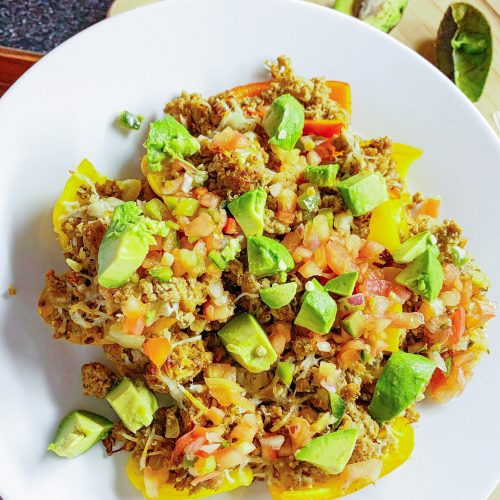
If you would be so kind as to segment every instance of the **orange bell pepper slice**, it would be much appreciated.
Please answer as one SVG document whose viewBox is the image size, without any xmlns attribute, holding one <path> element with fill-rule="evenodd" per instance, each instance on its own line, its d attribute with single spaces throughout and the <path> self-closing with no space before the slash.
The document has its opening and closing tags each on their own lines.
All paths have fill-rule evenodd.
<svg viewBox="0 0 500 500">
<path fill-rule="evenodd" d="M 163 365 L 172 351 L 172 347 L 170 341 L 166 338 L 151 338 L 145 342 L 143 348 L 146 355 L 151 361 L 154 364 L 159 368 Z"/>
<path fill-rule="evenodd" d="M 330 90 L 330 98 L 339 103 L 339 105 L 350 113 L 351 111 L 351 95 L 350 86 L 348 83 L 339 81 L 325 81 Z M 251 83 L 233 88 L 231 91 L 235 96 L 242 99 L 246 97 L 255 97 L 259 95 L 263 92 L 269 89 L 273 81 L 257 82 Z"/>
</svg>

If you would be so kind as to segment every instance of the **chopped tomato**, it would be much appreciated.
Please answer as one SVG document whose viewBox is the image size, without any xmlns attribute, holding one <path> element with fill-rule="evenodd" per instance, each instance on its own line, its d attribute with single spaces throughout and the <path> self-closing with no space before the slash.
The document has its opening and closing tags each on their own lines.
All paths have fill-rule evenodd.
<svg viewBox="0 0 500 500">
<path fill-rule="evenodd" d="M 311 426 L 305 418 L 296 416 L 292 418 L 290 422 L 287 426 L 291 439 L 291 443 L 293 451 L 295 451 L 303 447 L 312 437 Z"/>
<path fill-rule="evenodd" d="M 231 217 L 228 217 L 225 226 L 223 227 L 223 231 L 225 234 L 236 235 L 240 233 L 240 228 L 235 219 Z"/>
<path fill-rule="evenodd" d="M 208 192 L 199 198 L 200 204 L 202 206 L 209 208 L 216 208 L 220 205 L 222 200 L 220 196 L 214 194 L 209 192 Z"/>
<path fill-rule="evenodd" d="M 345 246 L 335 239 L 327 243 L 326 248 L 326 255 L 327 263 L 331 270 L 337 274 L 340 275 L 346 272 L 355 271 L 356 267 L 352 258 Z"/>
<path fill-rule="evenodd" d="M 233 313 L 233 308 L 229 304 L 217 305 L 208 300 L 204 305 L 203 309 L 205 318 L 209 321 L 220 321 L 229 318 Z"/>
<path fill-rule="evenodd" d="M 256 435 L 258 429 L 257 420 L 255 414 L 249 414 L 244 415 L 240 422 L 235 426 L 231 432 L 230 437 L 236 441 L 239 441 L 251 443 Z"/>
<path fill-rule="evenodd" d="M 316 146 L 314 150 L 319 156 L 321 159 L 321 163 L 329 163 L 333 161 L 335 157 L 343 153 L 337 152 L 330 139 L 327 139 Z"/>
<path fill-rule="evenodd" d="M 199 199 L 203 197 L 204 195 L 208 193 L 208 189 L 205 187 L 198 187 L 193 190 L 192 194 L 194 198 Z"/>
<path fill-rule="evenodd" d="M 215 455 L 218 466 L 222 469 L 230 469 L 235 467 L 241 464 L 245 459 L 245 455 L 242 451 L 237 448 L 231 446 L 226 448 L 221 448 L 216 451 Z"/>
<path fill-rule="evenodd" d="M 429 384 L 429 391 L 433 399 L 441 403 L 447 402 L 456 396 L 460 395 L 465 387 L 466 381 L 465 375 L 462 368 L 453 363 L 450 373 L 447 377 L 440 369 L 436 369 Z"/>
<path fill-rule="evenodd" d="M 213 233 L 216 228 L 215 224 L 212 218 L 208 213 L 204 212 L 195 218 L 188 224 L 184 228 L 184 232 L 186 236 L 191 237 L 203 238 Z"/>
<path fill-rule="evenodd" d="M 176 441 L 174 449 L 172 453 L 172 459 L 176 460 L 175 459 L 181 455 L 182 455 L 186 447 L 192 442 L 196 440 L 201 437 L 205 437 L 206 433 L 211 430 L 203 427 L 196 426 L 193 430 L 179 437 Z"/>
<path fill-rule="evenodd" d="M 385 247 L 379 243 L 375 241 L 371 240 L 366 242 L 362 247 L 359 252 L 359 257 L 371 261 L 377 261 L 380 259 L 380 255 L 385 249 Z"/>
<path fill-rule="evenodd" d="M 274 323 L 271 328 L 272 332 L 269 338 L 272 345 L 278 356 L 282 354 L 285 349 L 286 345 L 291 339 L 291 323 L 281 322 Z"/>
<path fill-rule="evenodd" d="M 213 148 L 217 151 L 232 151 L 245 148 L 250 145 L 250 141 L 243 134 L 238 131 L 234 130 L 230 127 L 227 127 L 222 131 L 213 136 L 212 143 Z"/>
<path fill-rule="evenodd" d="M 296 212 L 294 211 L 278 211 L 276 214 L 276 219 L 285 224 L 292 224 L 294 221 L 296 216 Z"/>
<path fill-rule="evenodd" d="M 466 327 L 466 313 L 464 307 L 460 307 L 451 315 L 452 327 L 452 335 L 449 340 L 450 345 L 456 345 L 461 339 L 465 331 Z"/>
<path fill-rule="evenodd" d="M 385 280 L 367 279 L 363 284 L 364 289 L 364 293 L 369 296 L 374 296 L 378 295 L 388 297 L 392 291 L 397 298 L 399 303 L 403 304 L 411 297 L 411 293 L 408 289 L 398 284 L 392 283 L 389 281 Z"/>
<path fill-rule="evenodd" d="M 390 326 L 395 328 L 414 329 L 425 323 L 425 319 L 423 314 L 419 312 L 408 313 L 402 312 L 389 312 L 386 314 L 386 318 L 391 321 Z"/>
<path fill-rule="evenodd" d="M 144 352 L 148 357 L 154 365 L 155 364 L 159 369 L 163 365 L 172 351 L 172 347 L 170 341 L 166 338 L 151 338 L 144 343 Z"/>
<path fill-rule="evenodd" d="M 124 331 L 136 336 L 142 335 L 145 325 L 145 315 L 149 306 L 143 303 L 135 297 L 132 296 L 127 299 L 127 301 L 123 307 L 123 312 L 124 316 L 121 324 Z"/>
<path fill-rule="evenodd" d="M 443 267 L 444 276 L 443 283 L 443 289 L 451 289 L 455 287 L 460 276 L 460 269 L 452 264 L 445 264 L 441 267 Z"/>
</svg>

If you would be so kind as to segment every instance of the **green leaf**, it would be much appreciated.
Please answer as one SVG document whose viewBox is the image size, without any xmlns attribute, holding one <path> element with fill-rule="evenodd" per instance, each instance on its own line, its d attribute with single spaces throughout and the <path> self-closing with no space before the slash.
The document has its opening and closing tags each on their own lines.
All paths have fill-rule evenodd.
<svg viewBox="0 0 500 500">
<path fill-rule="evenodd" d="M 439 29 L 436 51 L 436 62 L 439 69 L 447 76 L 474 102 L 480 98 L 490 69 L 492 57 L 492 38 L 491 31 L 488 21 L 480 11 L 468 4 L 460 2 L 452 4 L 446 12 Z"/>
</svg>

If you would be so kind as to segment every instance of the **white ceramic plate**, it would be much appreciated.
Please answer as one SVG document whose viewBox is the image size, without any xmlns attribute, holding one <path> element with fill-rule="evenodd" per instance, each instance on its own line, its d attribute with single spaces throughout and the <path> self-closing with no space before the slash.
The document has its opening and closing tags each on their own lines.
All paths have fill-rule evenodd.
<svg viewBox="0 0 500 500">
<path fill-rule="evenodd" d="M 124 478 L 125 455 L 106 458 L 100 445 L 75 460 L 64 460 L 44 451 L 61 417 L 72 409 L 85 408 L 113 416 L 105 403 L 81 396 L 79 370 L 81 363 L 98 358 L 100 351 L 54 340 L 36 313 L 37 296 L 43 285 L 43 273 L 54 266 L 59 272 L 66 266 L 51 227 L 51 209 L 67 178 L 68 170 L 87 157 L 108 176 L 137 173 L 146 126 L 139 133 L 121 134 L 111 124 L 123 108 L 144 114 L 148 120 L 161 115 L 163 104 L 184 89 L 211 94 L 236 85 L 264 78 L 263 60 L 285 53 L 293 58 L 296 69 L 303 75 L 323 75 L 352 83 L 354 127 L 368 136 L 388 135 L 396 140 L 421 147 L 425 153 L 409 175 L 413 187 L 430 195 L 442 194 L 444 216 L 453 216 L 463 224 L 472 250 L 493 280 L 492 297 L 499 299 L 500 269 L 497 262 L 500 244 L 499 141 L 473 106 L 430 64 L 389 37 L 353 19 L 304 2 L 280 0 L 169 0 L 104 21 L 70 40 L 35 65 L 0 101 L 0 236 L 0 327 L 0 495 L 5 500 L 104 500 L 140 498 Z M 461 500 L 484 500 L 500 479 L 498 454 L 500 447 L 500 346 L 497 322 L 491 322 L 492 355 L 484 359 L 462 397 L 442 407 L 423 406 L 421 422 L 416 427 L 416 446 L 411 460 L 374 486 L 353 494 L 352 499 Z M 268 499 L 262 486 L 221 498 Z M 12 282 L 19 293 L 10 299 L 4 293 Z"/>
</svg>

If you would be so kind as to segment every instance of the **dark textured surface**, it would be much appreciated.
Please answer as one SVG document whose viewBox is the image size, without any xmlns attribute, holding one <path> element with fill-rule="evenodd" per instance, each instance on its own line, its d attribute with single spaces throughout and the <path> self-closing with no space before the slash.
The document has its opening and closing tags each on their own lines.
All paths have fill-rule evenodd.
<svg viewBox="0 0 500 500">
<path fill-rule="evenodd" d="M 0 0 L 0 45 L 38 52 L 46 52 L 54 48 L 68 38 L 89 26 L 104 18 L 112 0 Z"/>
</svg>

